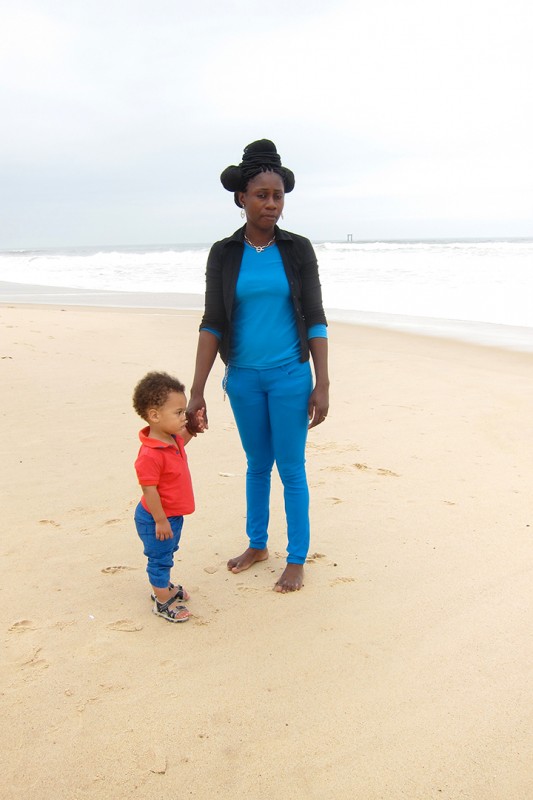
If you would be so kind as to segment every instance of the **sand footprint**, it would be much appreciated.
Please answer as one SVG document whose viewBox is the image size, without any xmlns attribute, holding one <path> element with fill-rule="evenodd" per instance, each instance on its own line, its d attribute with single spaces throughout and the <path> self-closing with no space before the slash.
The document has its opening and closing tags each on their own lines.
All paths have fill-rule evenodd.
<svg viewBox="0 0 533 800">
<path fill-rule="evenodd" d="M 124 632 L 137 632 L 143 630 L 143 626 L 137 623 L 130 619 L 122 619 L 109 623 L 108 623 L 106 627 L 113 630 Z"/>
<path fill-rule="evenodd" d="M 114 574 L 118 572 L 125 571 L 136 570 L 137 568 L 131 566 L 121 565 L 117 565 L 113 566 L 109 566 L 101 570 L 102 573 L 107 574 Z"/>
<path fill-rule="evenodd" d="M 24 619 L 18 621 L 14 623 L 8 628 L 8 632 L 19 632 L 17 633 L 36 630 L 31 620 Z"/>
<path fill-rule="evenodd" d="M 387 476 L 400 477 L 399 474 L 389 469 L 379 468 L 374 469 L 367 464 L 361 462 L 357 462 L 350 465 L 339 464 L 326 467 L 324 469 L 335 472 L 349 472 L 353 469 L 363 472 L 373 472 L 378 475 L 383 476 Z M 338 498 L 329 498 L 339 502 L 343 502 Z"/>
<path fill-rule="evenodd" d="M 311 450 L 323 451 L 339 453 L 344 452 L 355 452 L 360 450 L 359 446 L 357 444 L 348 442 L 340 445 L 338 442 L 326 442 L 320 443 L 308 441 L 306 446 Z"/>
<path fill-rule="evenodd" d="M 325 558 L 325 554 L 324 554 L 316 552 L 307 557 L 306 562 L 307 563 L 316 563 L 317 560 Z"/>
<path fill-rule="evenodd" d="M 26 659 L 19 662 L 20 667 L 44 668 L 42 669 L 48 668 L 49 664 L 47 660 L 39 656 L 42 649 L 41 647 L 35 647 L 32 652 Z"/>
<path fill-rule="evenodd" d="M 47 524 L 51 525 L 55 527 L 60 527 L 60 524 L 52 520 L 46 519 L 41 519 L 40 521 L 39 519 L 39 524 L 43 525 L 47 525 Z"/>
<path fill-rule="evenodd" d="M 353 577 L 338 577 L 333 580 L 330 583 L 331 586 L 348 583 L 355 582 L 356 579 Z"/>
</svg>

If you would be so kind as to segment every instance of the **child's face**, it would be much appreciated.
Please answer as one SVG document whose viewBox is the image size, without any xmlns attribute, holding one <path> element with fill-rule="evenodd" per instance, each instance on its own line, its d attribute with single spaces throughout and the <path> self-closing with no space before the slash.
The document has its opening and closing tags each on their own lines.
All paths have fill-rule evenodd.
<svg viewBox="0 0 533 800">
<path fill-rule="evenodd" d="M 149 411 L 149 420 L 151 427 L 155 429 L 159 432 L 168 435 L 177 435 L 182 436 L 185 430 L 187 422 L 185 413 L 187 405 L 187 400 L 183 393 L 171 391 L 163 405 Z"/>
</svg>

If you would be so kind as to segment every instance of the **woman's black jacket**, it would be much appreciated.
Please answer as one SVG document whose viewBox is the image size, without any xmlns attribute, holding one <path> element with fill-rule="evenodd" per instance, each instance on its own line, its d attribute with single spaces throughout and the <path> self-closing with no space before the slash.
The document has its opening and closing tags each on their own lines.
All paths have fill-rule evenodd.
<svg viewBox="0 0 533 800">
<path fill-rule="evenodd" d="M 276 225 L 275 229 L 276 243 L 279 249 L 290 288 L 297 327 L 300 340 L 300 361 L 309 361 L 309 349 L 307 337 L 307 329 L 316 324 L 327 324 L 323 308 L 317 261 L 311 242 L 307 238 L 279 229 Z M 200 328 L 211 328 L 221 333 L 219 352 L 224 363 L 228 362 L 232 328 L 232 314 L 235 291 L 244 249 L 244 226 L 231 236 L 213 244 L 207 261 L 206 276 L 205 309 Z"/>
</svg>

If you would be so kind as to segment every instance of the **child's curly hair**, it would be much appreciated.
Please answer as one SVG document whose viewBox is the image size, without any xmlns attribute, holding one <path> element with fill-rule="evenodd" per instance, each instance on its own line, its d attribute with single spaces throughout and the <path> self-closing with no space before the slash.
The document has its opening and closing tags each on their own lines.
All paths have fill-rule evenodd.
<svg viewBox="0 0 533 800">
<path fill-rule="evenodd" d="M 133 395 L 133 407 L 140 417 L 146 421 L 146 416 L 149 408 L 158 408 L 165 404 L 169 394 L 173 391 L 180 393 L 185 393 L 185 386 L 178 379 L 171 376 L 164 372 L 157 372 L 153 371 L 144 376 L 135 387 Z"/>
</svg>

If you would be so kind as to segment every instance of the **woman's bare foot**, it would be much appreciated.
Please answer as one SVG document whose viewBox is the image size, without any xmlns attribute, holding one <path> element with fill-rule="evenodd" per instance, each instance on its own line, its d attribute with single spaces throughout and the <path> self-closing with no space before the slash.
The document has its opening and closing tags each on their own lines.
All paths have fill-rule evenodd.
<svg viewBox="0 0 533 800">
<path fill-rule="evenodd" d="M 234 573 L 238 573 L 247 569 L 257 562 L 260 562 L 268 559 L 269 554 L 267 548 L 262 549 L 248 548 L 240 556 L 229 560 L 227 563 L 227 568 Z"/>
<path fill-rule="evenodd" d="M 274 590 L 278 592 L 285 593 L 300 590 L 303 585 L 303 565 L 291 563 L 289 563 L 279 579 L 274 586 Z"/>
</svg>

